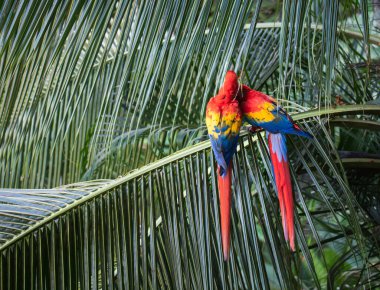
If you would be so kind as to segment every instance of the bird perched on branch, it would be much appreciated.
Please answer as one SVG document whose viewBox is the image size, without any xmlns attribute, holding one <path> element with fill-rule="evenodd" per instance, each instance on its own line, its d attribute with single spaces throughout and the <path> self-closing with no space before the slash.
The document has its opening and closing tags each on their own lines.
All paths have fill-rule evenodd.
<svg viewBox="0 0 380 290">
<path fill-rule="evenodd" d="M 206 112 L 206 123 L 212 147 L 218 166 L 218 171 L 217 175 L 220 205 L 220 213 L 222 242 L 223 248 L 224 260 L 227 260 L 229 256 L 230 242 L 231 198 L 231 185 L 232 159 L 237 147 L 240 129 L 242 121 L 242 117 L 238 102 L 236 98 L 238 93 L 239 84 L 237 75 L 232 71 L 227 71 L 224 82 L 217 95 L 210 99 L 207 105 Z"/>
<path fill-rule="evenodd" d="M 294 202 L 289 167 L 285 134 L 292 134 L 312 139 L 312 135 L 302 130 L 292 119 L 281 106 L 276 103 L 275 99 L 261 92 L 252 89 L 245 85 L 242 85 L 239 91 L 238 98 L 243 117 L 252 127 L 251 132 L 261 128 L 267 131 L 268 142 L 272 164 L 278 195 L 285 239 L 289 241 L 290 247 L 293 251 L 295 250 L 294 233 Z"/>
</svg>

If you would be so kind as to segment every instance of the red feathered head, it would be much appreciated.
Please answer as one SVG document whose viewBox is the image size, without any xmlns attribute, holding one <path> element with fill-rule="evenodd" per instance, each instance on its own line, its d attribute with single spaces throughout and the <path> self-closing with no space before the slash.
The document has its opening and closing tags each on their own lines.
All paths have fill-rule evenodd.
<svg viewBox="0 0 380 290">
<path fill-rule="evenodd" d="M 227 71 L 224 82 L 223 87 L 225 94 L 234 97 L 237 95 L 239 85 L 238 82 L 238 78 L 235 72 L 233 71 Z"/>
</svg>

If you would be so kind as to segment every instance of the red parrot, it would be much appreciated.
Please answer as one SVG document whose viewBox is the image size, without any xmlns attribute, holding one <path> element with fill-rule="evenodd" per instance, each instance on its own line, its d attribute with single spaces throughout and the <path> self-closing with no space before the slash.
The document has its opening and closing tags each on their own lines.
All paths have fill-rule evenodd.
<svg viewBox="0 0 380 290">
<path fill-rule="evenodd" d="M 293 134 L 313 139 L 312 135 L 302 130 L 292 119 L 281 106 L 276 103 L 275 99 L 261 92 L 253 90 L 247 86 L 243 85 L 239 91 L 239 101 L 241 110 L 243 114 L 243 118 L 251 125 L 253 129 L 262 128 L 266 130 L 268 139 L 270 153 L 278 196 L 285 239 L 289 241 L 290 247 L 293 251 L 295 250 L 294 235 L 294 202 L 287 154 L 286 139 L 285 134 Z"/>
<path fill-rule="evenodd" d="M 230 222 L 231 216 L 230 212 L 231 204 L 231 185 L 232 157 L 236 150 L 238 142 L 239 133 L 242 121 L 242 117 L 238 101 L 236 99 L 239 87 L 237 75 L 232 71 L 227 71 L 224 82 L 217 95 L 210 99 L 207 105 L 206 112 L 206 123 L 212 147 L 218 166 L 218 185 L 220 205 L 222 243 L 223 247 L 224 260 L 228 260 L 230 245 Z"/>
</svg>

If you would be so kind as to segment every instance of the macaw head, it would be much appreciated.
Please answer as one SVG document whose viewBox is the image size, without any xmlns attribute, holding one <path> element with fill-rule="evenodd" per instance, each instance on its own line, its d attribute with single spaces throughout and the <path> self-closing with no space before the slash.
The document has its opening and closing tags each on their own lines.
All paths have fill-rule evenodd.
<svg viewBox="0 0 380 290">
<path fill-rule="evenodd" d="M 225 103 L 229 102 L 237 96 L 239 86 L 238 82 L 238 78 L 235 72 L 233 71 L 227 71 L 224 82 L 218 93 L 214 98 L 216 102 L 221 103 Z"/>
<path fill-rule="evenodd" d="M 237 95 L 238 89 L 239 88 L 238 77 L 234 71 L 229 70 L 226 74 L 223 86 L 225 94 L 229 96 L 234 97 Z"/>
</svg>

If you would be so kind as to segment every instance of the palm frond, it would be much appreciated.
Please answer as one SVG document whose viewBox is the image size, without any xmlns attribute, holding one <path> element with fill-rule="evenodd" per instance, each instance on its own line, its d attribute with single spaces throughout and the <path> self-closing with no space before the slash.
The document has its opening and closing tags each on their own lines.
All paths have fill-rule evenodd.
<svg viewBox="0 0 380 290">
<path fill-rule="evenodd" d="M 310 1 L 302 2 L 284 1 L 282 22 L 256 25 L 262 1 L 233 2 L 221 0 L 217 1 L 192 1 L 169 3 L 159 2 L 76 2 L 54 3 L 37 1 L 5 3 L 1 9 L 0 58 L 0 157 L 0 186 L 16 188 L 49 188 L 83 179 L 112 178 L 174 152 L 179 148 L 167 149 L 164 154 L 156 154 L 160 148 L 149 141 L 158 131 L 166 136 L 165 144 L 174 143 L 175 134 L 168 134 L 176 128 L 194 128 L 202 126 L 205 105 L 220 83 L 225 70 L 234 66 L 252 86 L 263 89 L 281 99 L 293 100 L 308 106 L 321 103 L 332 104 L 335 94 L 358 103 L 377 97 L 367 92 L 371 83 L 376 84 L 378 79 L 365 71 L 360 73 L 365 78 L 356 78 L 358 72 L 348 73 L 346 63 L 357 64 L 356 58 L 370 46 L 370 57 L 378 55 L 378 37 L 371 29 L 360 30 L 369 20 L 366 12 L 359 26 L 353 21 L 336 23 L 336 1 Z M 329 2 L 334 4 L 335 13 L 324 19 L 314 17 L 329 9 Z M 344 46 L 341 38 L 355 40 L 351 46 Z M 142 160 L 138 155 L 145 150 L 148 157 Z M 139 138 L 140 130 L 146 131 L 145 139 Z M 337 31 L 330 35 L 330 28 L 337 26 Z M 137 150 L 124 150 L 126 143 L 131 147 Z"/>
<path fill-rule="evenodd" d="M 274 289 L 309 287 L 325 288 L 333 275 L 337 275 L 336 268 L 343 258 L 329 256 L 329 249 L 343 253 L 350 251 L 349 269 L 371 268 L 367 263 L 367 256 L 371 255 L 371 263 L 376 263 L 371 235 L 362 234 L 373 230 L 373 225 L 357 204 L 345 182 L 344 171 L 335 160 L 339 160 L 333 141 L 324 127 L 325 119 L 317 117 L 327 114 L 334 116 L 334 108 L 297 114 L 293 116 L 316 135 L 314 142 L 290 137 L 290 156 L 294 189 L 298 202 L 296 218 L 297 240 L 297 252 L 291 253 L 287 247 L 282 234 L 281 222 L 266 143 L 261 134 L 254 136 L 243 134 L 234 164 L 234 198 L 232 216 L 232 251 L 230 261 L 224 264 L 221 248 L 215 165 L 208 141 L 197 144 L 114 180 L 89 181 L 50 190 L 1 190 L 0 195 L 6 202 L 0 210 L 1 246 L 0 250 L 1 288 L 22 288 L 25 284 L 29 289 L 74 288 L 98 287 L 103 289 L 144 288 L 209 288 L 224 289 L 245 288 Z M 379 106 L 347 106 L 335 109 L 338 115 L 379 113 Z M 359 283 L 367 283 L 362 276 Z M 367 251 L 367 245 L 371 245 L 371 251 Z"/>
</svg>

